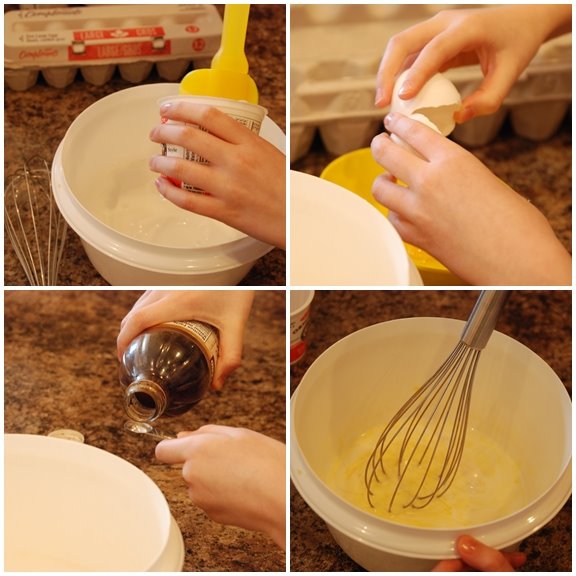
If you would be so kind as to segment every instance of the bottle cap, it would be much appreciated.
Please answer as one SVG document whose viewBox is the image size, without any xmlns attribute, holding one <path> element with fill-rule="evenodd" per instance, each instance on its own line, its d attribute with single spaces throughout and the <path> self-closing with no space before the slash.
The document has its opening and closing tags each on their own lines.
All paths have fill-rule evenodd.
<svg viewBox="0 0 576 576">
<path fill-rule="evenodd" d="M 53 431 L 48 434 L 49 437 L 64 439 L 73 441 L 81 443 L 84 443 L 84 436 L 81 432 L 71 429 L 58 429 Z"/>
</svg>

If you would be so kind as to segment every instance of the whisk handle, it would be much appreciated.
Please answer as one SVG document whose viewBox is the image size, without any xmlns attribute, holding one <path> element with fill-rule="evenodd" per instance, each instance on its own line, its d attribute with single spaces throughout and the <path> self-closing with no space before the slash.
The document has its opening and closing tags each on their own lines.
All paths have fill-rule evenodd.
<svg viewBox="0 0 576 576">
<path fill-rule="evenodd" d="M 500 312 L 511 294 L 511 291 L 505 290 L 486 290 L 481 292 L 478 298 L 461 335 L 461 341 L 472 348 L 480 350 L 485 347 L 495 327 Z"/>
</svg>

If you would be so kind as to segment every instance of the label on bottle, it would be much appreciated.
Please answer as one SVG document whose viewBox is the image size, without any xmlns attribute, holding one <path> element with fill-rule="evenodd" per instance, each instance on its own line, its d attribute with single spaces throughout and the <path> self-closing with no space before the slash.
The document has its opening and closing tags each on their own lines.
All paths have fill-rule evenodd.
<svg viewBox="0 0 576 576">
<path fill-rule="evenodd" d="M 210 380 L 212 381 L 218 356 L 219 342 L 218 333 L 217 329 L 210 325 L 199 321 L 173 321 L 169 322 L 164 322 L 163 325 L 179 329 L 191 337 L 202 351 L 207 361 L 210 372 Z"/>
</svg>

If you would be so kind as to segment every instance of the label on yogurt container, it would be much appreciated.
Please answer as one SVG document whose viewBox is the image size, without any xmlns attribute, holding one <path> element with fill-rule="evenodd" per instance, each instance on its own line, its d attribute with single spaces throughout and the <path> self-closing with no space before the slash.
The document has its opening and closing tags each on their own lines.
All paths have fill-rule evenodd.
<svg viewBox="0 0 576 576">
<path fill-rule="evenodd" d="M 209 161 L 198 154 L 181 146 L 167 143 L 162 145 L 162 155 L 169 157 L 179 158 L 201 164 L 208 165 Z M 232 113 L 227 113 L 230 117 L 253 132 L 258 134 L 260 130 L 261 122 L 259 121 Z M 200 188 L 193 185 L 170 177 L 165 177 L 174 185 L 188 191 L 203 194 L 207 193 Z M 160 122 L 167 124 L 182 124 L 181 122 L 170 120 L 163 117 Z M 199 125 L 186 123 L 186 125 L 203 131 L 208 132 L 206 129 Z"/>
</svg>

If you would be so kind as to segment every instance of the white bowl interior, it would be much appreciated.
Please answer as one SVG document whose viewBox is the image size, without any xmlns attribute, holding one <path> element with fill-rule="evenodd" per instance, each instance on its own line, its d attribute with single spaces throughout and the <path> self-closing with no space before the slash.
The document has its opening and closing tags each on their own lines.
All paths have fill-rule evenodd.
<svg viewBox="0 0 576 576">
<path fill-rule="evenodd" d="M 170 535 L 171 516 L 165 499 L 156 485 L 141 471 L 127 462 L 105 451 L 72 441 L 41 436 L 8 434 L 5 439 L 5 571 L 148 571 L 161 559 Z"/>
<path fill-rule="evenodd" d="M 69 189 L 79 202 L 94 218 L 120 234 L 150 244 L 172 248 L 202 248 L 222 245 L 247 237 L 243 233 L 218 221 L 191 213 L 174 205 L 162 197 L 155 188 L 154 181 L 157 175 L 148 169 L 148 160 L 155 154 L 160 153 L 160 146 L 150 142 L 149 131 L 160 122 L 158 99 L 162 97 L 177 94 L 178 84 L 155 84 L 141 86 L 120 91 L 98 101 L 81 113 L 70 127 L 64 140 L 62 155 L 63 173 Z M 263 138 L 270 122 L 265 120 L 262 131 Z M 271 131 L 277 141 L 276 132 Z M 279 142 L 272 142 L 279 147 Z"/>
<path fill-rule="evenodd" d="M 456 320 L 432 318 L 416 318 L 383 323 L 359 331 L 338 342 L 316 360 L 301 382 L 293 402 L 293 426 L 299 449 L 307 463 L 321 481 L 325 482 L 333 465 L 361 433 L 374 426 L 384 426 L 417 387 L 426 381 L 447 357 L 458 341 L 464 323 Z M 471 406 L 470 425 L 498 442 L 517 462 L 523 475 L 526 504 L 538 498 L 556 482 L 571 459 L 571 405 L 564 386 L 549 366 L 525 346 L 496 331 L 482 354 L 476 375 Z"/>
<path fill-rule="evenodd" d="M 365 200 L 330 182 L 299 172 L 291 171 L 291 281 L 293 285 L 303 286 L 382 285 L 406 285 L 411 283 L 408 255 L 398 234 L 385 217 Z"/>
</svg>

